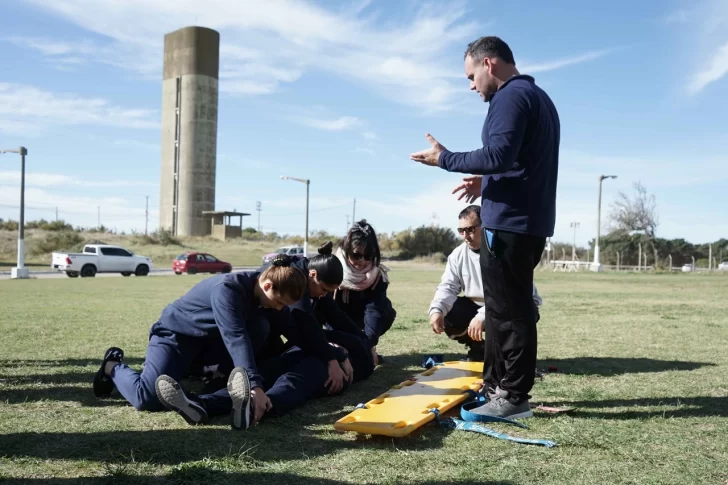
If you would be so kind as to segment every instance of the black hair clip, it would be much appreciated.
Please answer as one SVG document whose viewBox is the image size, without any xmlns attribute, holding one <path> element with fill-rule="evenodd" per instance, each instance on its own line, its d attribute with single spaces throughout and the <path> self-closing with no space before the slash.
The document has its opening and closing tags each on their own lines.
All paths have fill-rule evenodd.
<svg viewBox="0 0 728 485">
<path fill-rule="evenodd" d="M 364 224 L 360 224 L 358 223 L 353 226 L 355 230 L 359 231 L 363 233 L 366 238 L 370 235 L 370 225 L 365 222 Z"/>
</svg>

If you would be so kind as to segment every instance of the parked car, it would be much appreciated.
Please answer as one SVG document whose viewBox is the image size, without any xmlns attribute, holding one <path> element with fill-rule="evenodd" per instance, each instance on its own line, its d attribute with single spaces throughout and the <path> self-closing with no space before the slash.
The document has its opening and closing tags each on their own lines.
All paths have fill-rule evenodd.
<svg viewBox="0 0 728 485">
<path fill-rule="evenodd" d="M 723 261 L 725 262 L 721 262 L 718 266 L 718 270 L 721 271 L 728 271 L 728 261 Z"/>
<path fill-rule="evenodd" d="M 693 265 L 689 263 L 682 265 L 682 272 L 693 272 Z"/>
<path fill-rule="evenodd" d="M 68 277 L 93 277 L 98 273 L 119 273 L 124 276 L 129 276 L 133 273 L 137 276 L 145 276 L 154 268 L 150 258 L 138 255 L 124 248 L 116 246 L 99 244 L 90 244 L 84 246 L 82 253 L 66 253 L 56 252 L 52 253 L 51 267 L 59 271 L 65 272 Z"/>
<path fill-rule="evenodd" d="M 262 257 L 263 264 L 269 263 L 273 258 L 279 254 L 286 254 L 290 256 L 295 260 L 300 259 L 304 254 L 304 250 L 303 246 L 297 245 L 290 246 L 286 246 L 279 248 L 274 252 L 266 254 Z"/>
<path fill-rule="evenodd" d="M 184 273 L 192 274 L 201 273 L 230 273 L 232 270 L 232 265 L 228 262 L 223 261 L 218 259 L 211 254 L 199 252 L 187 252 L 179 255 L 172 263 L 172 268 L 177 275 Z"/>
</svg>

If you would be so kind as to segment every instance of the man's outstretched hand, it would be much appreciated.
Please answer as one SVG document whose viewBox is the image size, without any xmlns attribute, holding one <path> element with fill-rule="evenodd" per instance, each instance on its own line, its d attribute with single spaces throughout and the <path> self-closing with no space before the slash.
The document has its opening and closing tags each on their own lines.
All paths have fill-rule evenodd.
<svg viewBox="0 0 728 485">
<path fill-rule="evenodd" d="M 463 183 L 455 188 L 451 193 L 455 194 L 460 191 L 462 191 L 457 200 L 461 200 L 464 198 L 467 203 L 472 203 L 478 199 L 481 195 L 482 183 L 482 176 L 478 175 L 474 175 L 463 178 Z"/>
<path fill-rule="evenodd" d="M 441 153 L 447 149 L 442 145 L 433 137 L 428 132 L 426 138 L 433 148 L 410 154 L 411 160 L 422 163 L 429 166 L 438 166 L 439 158 Z"/>
</svg>

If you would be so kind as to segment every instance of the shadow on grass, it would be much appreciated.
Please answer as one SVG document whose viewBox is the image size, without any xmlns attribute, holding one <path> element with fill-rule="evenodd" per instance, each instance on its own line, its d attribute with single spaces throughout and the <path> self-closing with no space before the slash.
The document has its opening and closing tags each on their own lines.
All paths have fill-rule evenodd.
<svg viewBox="0 0 728 485">
<path fill-rule="evenodd" d="M 613 376 L 630 373 L 650 373 L 672 371 L 691 371 L 707 366 L 713 366 L 717 364 L 705 362 L 675 361 L 668 361 L 646 358 L 600 357 L 586 357 L 580 357 L 557 359 L 538 359 L 538 367 L 544 369 L 548 366 L 554 366 L 558 369 L 557 373 L 577 375 Z"/>
<path fill-rule="evenodd" d="M 89 460 L 107 463 L 127 463 L 131 460 L 171 465 L 209 458 L 240 458 L 261 462 L 295 460 L 336 453 L 341 450 L 366 448 L 372 450 L 422 450 L 440 448 L 449 431 L 430 423 L 406 437 L 394 439 L 387 437 L 341 433 L 333 429 L 334 422 L 353 410 L 356 404 L 370 400 L 391 387 L 424 370 L 419 366 L 421 358 L 420 354 L 390 355 L 368 380 L 355 383 L 344 395 L 312 400 L 304 406 L 283 417 L 266 419 L 257 426 L 244 432 L 233 431 L 229 428 L 227 415 L 213 419 L 210 425 L 173 429 L 125 430 L 123 422 L 109 424 L 114 431 L 81 432 L 9 433 L 3 435 L 3 456 L 8 457 L 33 457 L 41 459 L 62 459 Z M 11 390 L 2 397 L 13 402 L 23 402 L 37 399 L 77 401 L 94 406 L 114 404 L 129 406 L 118 400 L 95 400 L 89 384 L 82 387 L 56 387 L 44 389 Z M 144 419 L 153 419 L 150 412 Z M 180 417 L 180 426 L 185 426 Z"/>
<path fill-rule="evenodd" d="M 86 359 L 61 359 L 57 360 L 47 359 L 38 360 L 30 359 L 0 359 L 0 369 L 7 367 L 37 368 L 42 367 L 49 367 L 53 368 L 66 367 L 86 367 L 91 366 L 97 369 L 100 364 L 103 357 L 103 349 L 96 358 Z M 125 358 L 123 361 L 129 365 L 141 365 L 144 359 L 142 358 Z"/>
<path fill-rule="evenodd" d="M 3 389 L 1 401 L 12 404 L 41 401 L 75 401 L 90 406 L 105 406 L 118 403 L 113 401 L 101 402 L 93 396 L 91 388 L 93 379 L 102 358 L 94 359 L 27 360 L 7 359 L 0 359 L 0 385 L 17 387 L 13 389 Z M 88 367 L 93 370 L 52 373 L 52 370 L 65 367 Z M 130 365 L 140 367 L 143 362 L 143 358 L 124 359 Z M 29 369 L 27 374 L 17 374 L 8 372 L 10 368 Z M 17 386 L 31 386 L 19 388 Z M 72 386 L 68 384 L 77 384 Z"/>
<path fill-rule="evenodd" d="M 38 372 L 21 375 L 6 374 L 0 373 L 0 384 L 17 387 L 13 389 L 4 389 L 2 393 L 2 401 L 12 404 L 42 401 L 66 401 L 79 402 L 88 406 L 128 405 L 115 390 L 110 400 L 99 400 L 92 395 L 92 380 L 102 359 L 90 360 L 79 359 L 53 360 L 0 360 L 0 372 L 9 367 L 27 367 L 36 369 L 41 368 Z M 355 388 L 358 393 L 371 393 L 363 401 L 367 401 L 379 394 L 392 385 L 398 383 L 410 376 L 425 370 L 419 367 L 422 358 L 417 354 L 404 354 L 387 357 L 384 365 L 380 366 L 368 380 L 356 383 Z M 42 367 L 58 368 L 67 366 L 93 366 L 93 370 L 87 372 L 43 373 Z M 142 358 L 125 359 L 125 363 L 141 372 Z M 352 395 L 353 389 L 343 395 L 344 400 Z M 190 380 L 182 379 L 183 384 L 190 384 Z M 189 388 L 196 391 L 194 383 Z M 47 386 L 34 386 L 41 383 Z M 405 368 L 413 368 L 407 372 Z M 342 399 L 339 397 L 330 399 Z"/>
<path fill-rule="evenodd" d="M 207 468 L 196 468 L 176 471 L 162 478 L 176 484 L 199 483 L 222 484 L 262 483 L 269 484 L 286 484 L 341 485 L 361 482 L 344 481 L 329 479 L 310 477 L 288 473 L 280 473 L 250 472 L 246 473 L 218 471 Z M 18 479 L 13 483 L 22 483 L 42 485 L 66 485 L 72 483 L 82 485 L 98 485 L 114 483 L 121 483 L 134 485 L 160 481 L 147 477 L 119 474 L 111 474 L 105 477 L 61 478 L 35 479 Z M 404 485 L 455 485 L 469 483 L 473 483 L 472 480 L 440 480 L 408 481 L 395 481 Z M 513 482 L 499 481 L 479 481 L 478 483 L 485 485 L 513 485 Z M 389 481 L 385 483 L 395 483 Z"/>
<path fill-rule="evenodd" d="M 569 401 L 562 404 L 579 408 L 571 414 L 575 417 L 609 419 L 641 419 L 661 417 L 668 418 L 717 417 L 728 417 L 728 400 L 724 397 L 715 397 L 702 396 L 698 397 L 670 397 L 623 399 L 596 401 Z M 606 410 L 610 408 L 655 408 L 653 409 L 620 409 Z"/>
</svg>

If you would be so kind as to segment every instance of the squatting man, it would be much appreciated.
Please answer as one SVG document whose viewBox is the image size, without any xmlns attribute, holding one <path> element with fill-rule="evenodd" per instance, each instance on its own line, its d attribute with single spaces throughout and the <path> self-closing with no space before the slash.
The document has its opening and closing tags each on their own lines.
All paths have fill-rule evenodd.
<svg viewBox="0 0 728 485">
<path fill-rule="evenodd" d="M 480 255 L 482 236 L 481 228 L 480 207 L 476 205 L 471 205 L 459 212 L 458 231 L 464 241 L 449 255 L 446 267 L 429 308 L 430 323 L 433 331 L 437 334 L 445 333 L 448 337 L 464 345 L 468 349 L 467 358 L 472 361 L 483 361 L 485 352 L 483 334 L 485 327 L 485 311 L 480 262 Z M 534 283 L 533 288 L 533 301 L 537 308 L 543 303 Z M 540 317 L 537 310 L 537 322 Z"/>
</svg>

